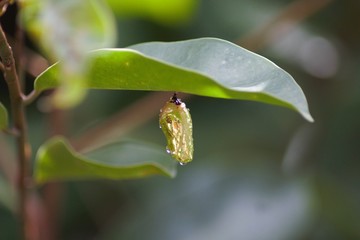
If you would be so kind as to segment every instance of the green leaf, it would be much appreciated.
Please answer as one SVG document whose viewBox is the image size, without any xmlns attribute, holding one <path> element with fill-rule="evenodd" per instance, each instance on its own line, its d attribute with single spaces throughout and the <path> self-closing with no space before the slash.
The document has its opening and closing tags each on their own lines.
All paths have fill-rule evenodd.
<svg viewBox="0 0 360 240">
<path fill-rule="evenodd" d="M 0 130 L 2 130 L 8 127 L 8 114 L 6 109 L 0 102 Z"/>
<path fill-rule="evenodd" d="M 35 178 L 37 183 L 42 183 L 55 180 L 69 180 L 98 178 L 119 179 L 140 178 L 156 174 L 172 177 L 176 176 L 176 163 L 163 149 L 159 149 L 153 145 L 131 141 L 126 141 L 110 144 L 85 154 L 77 153 L 64 138 L 59 137 L 55 137 L 44 144 L 38 151 L 36 159 L 35 172 Z"/>
<path fill-rule="evenodd" d="M 72 64 L 79 64 L 75 61 L 79 54 L 102 47 L 108 47 L 114 45 L 116 36 L 116 25 L 112 13 L 102 1 L 94 0 L 66 0 L 62 1 L 54 0 L 29 0 L 21 2 L 20 14 L 23 25 L 34 41 L 52 60 L 65 59 Z"/>
<path fill-rule="evenodd" d="M 21 6 L 21 19 L 25 28 L 33 39 L 49 58 L 54 62 L 60 59 L 66 59 L 66 61 L 62 61 L 60 66 L 59 77 L 61 80 L 60 88 L 53 99 L 53 103 L 58 107 L 62 108 L 71 107 L 80 102 L 86 94 L 86 89 L 83 87 L 86 80 L 82 77 L 87 70 L 84 58 L 88 51 L 104 47 L 110 47 L 115 44 L 116 34 L 115 20 L 112 13 L 102 1 L 94 0 L 66 0 L 62 1 L 54 0 L 27 0 Z"/>
<path fill-rule="evenodd" d="M 170 0 L 172 1 L 164 0 L 120 0 L 106 0 L 106 1 L 114 12 L 119 15 L 124 16 L 128 16 L 145 17 L 153 20 L 165 25 L 169 25 L 180 24 L 189 21 L 194 12 L 195 8 L 197 5 L 198 0 Z"/>
<path fill-rule="evenodd" d="M 229 42 L 213 38 L 203 38 L 192 40 L 167 43 L 158 42 L 146 43 L 132 46 L 127 49 L 102 49 L 91 52 L 88 56 L 90 66 L 87 78 L 87 87 L 95 89 L 99 89 L 169 91 L 174 91 L 219 98 L 251 100 L 284 106 L 296 110 L 308 121 L 313 121 L 308 109 L 307 101 L 301 88 L 289 74 L 267 59 Z M 39 91 L 59 86 L 58 65 L 53 65 L 40 75 L 35 82 L 35 89 Z"/>
</svg>

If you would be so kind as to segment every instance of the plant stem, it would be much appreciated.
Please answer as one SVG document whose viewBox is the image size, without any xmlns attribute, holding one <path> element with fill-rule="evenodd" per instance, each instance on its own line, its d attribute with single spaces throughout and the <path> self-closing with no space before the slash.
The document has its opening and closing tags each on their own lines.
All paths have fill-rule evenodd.
<svg viewBox="0 0 360 240">
<path fill-rule="evenodd" d="M 39 92 L 35 90 L 32 91 L 32 92 L 25 96 L 23 96 L 23 101 L 25 106 L 30 104 L 31 103 L 39 96 Z"/>
<path fill-rule="evenodd" d="M 1 26 L 0 27 L 0 56 L 4 67 L 3 72 L 6 83 L 7 83 L 10 97 L 11 108 L 14 124 L 14 128 L 19 133 L 17 137 L 18 159 L 18 167 L 17 182 L 19 197 L 19 215 L 21 223 L 21 230 L 23 239 L 30 239 L 29 218 L 27 212 L 26 205 L 28 196 L 26 183 L 29 176 L 29 164 L 31 153 L 30 146 L 27 139 L 27 126 L 25 118 L 25 113 L 23 97 L 16 69 L 15 62 L 12 50 L 8 42 Z"/>
</svg>

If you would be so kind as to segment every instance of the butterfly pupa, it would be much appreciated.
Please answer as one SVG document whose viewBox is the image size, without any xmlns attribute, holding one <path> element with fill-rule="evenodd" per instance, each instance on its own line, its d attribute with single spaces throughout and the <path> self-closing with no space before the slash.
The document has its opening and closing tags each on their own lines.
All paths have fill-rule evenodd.
<svg viewBox="0 0 360 240">
<path fill-rule="evenodd" d="M 176 97 L 175 93 L 169 101 L 168 100 L 160 111 L 159 120 L 160 127 L 165 135 L 167 141 L 167 145 L 166 149 L 169 154 L 183 165 L 191 161 L 192 161 L 194 148 L 193 143 L 192 128 L 192 121 L 190 113 L 185 104 L 181 100 Z"/>
</svg>

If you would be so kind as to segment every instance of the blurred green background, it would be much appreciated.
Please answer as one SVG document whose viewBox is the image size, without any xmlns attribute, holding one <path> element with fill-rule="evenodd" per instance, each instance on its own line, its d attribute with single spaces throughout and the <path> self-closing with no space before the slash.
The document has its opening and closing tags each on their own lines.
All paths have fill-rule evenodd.
<svg viewBox="0 0 360 240">
<path fill-rule="evenodd" d="M 193 162 L 185 166 L 179 166 L 177 178 L 153 177 L 139 180 L 117 181 L 91 181 L 56 183 L 40 188 L 42 194 L 51 194 L 55 203 L 53 217 L 58 220 L 54 231 L 59 239 L 127 239 L 136 240 L 144 239 L 201 240 L 205 239 L 282 240 L 329 240 L 360 239 L 360 44 L 360 1 L 300 0 L 221 0 L 188 0 L 180 15 L 170 14 L 164 15 L 152 10 L 134 11 L 124 7 L 116 11 L 118 31 L 118 47 L 149 41 L 168 41 L 204 37 L 219 37 L 239 44 L 269 58 L 292 75 L 303 89 L 308 100 L 315 123 L 308 123 L 297 113 L 286 109 L 254 102 L 215 99 L 193 96 L 186 101 L 193 117 L 195 153 Z M 127 91 L 91 91 L 84 102 L 75 109 L 65 114 L 68 121 L 66 132 L 70 135 L 108 117 L 151 93 Z M 48 122 L 52 115 L 41 111 L 41 97 L 28 111 L 31 139 L 35 150 L 49 135 Z M 152 120 L 129 133 L 127 137 L 149 141 L 166 146 L 155 112 Z M 17 239 L 16 221 L 10 211 L 0 204 L 0 239 Z M 6 31 L 12 35 L 16 9 L 13 5 L 1 20 Z M 7 102 L 5 85 L 0 81 L 1 101 Z M 33 78 L 29 76 L 29 87 Z"/>
</svg>

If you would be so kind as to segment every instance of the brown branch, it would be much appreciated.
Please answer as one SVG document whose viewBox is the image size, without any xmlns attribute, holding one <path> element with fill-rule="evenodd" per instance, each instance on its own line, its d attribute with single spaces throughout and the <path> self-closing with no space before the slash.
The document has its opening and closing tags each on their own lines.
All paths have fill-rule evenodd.
<svg viewBox="0 0 360 240">
<path fill-rule="evenodd" d="M 11 104 L 11 110 L 14 123 L 14 127 L 19 134 L 16 138 L 17 139 L 18 157 L 18 164 L 19 168 L 17 178 L 17 183 L 19 195 L 19 212 L 21 224 L 22 235 L 24 239 L 29 239 L 28 230 L 29 232 L 29 218 L 27 214 L 26 205 L 28 195 L 26 183 L 29 177 L 29 164 L 31 153 L 30 146 L 27 139 L 27 126 L 25 118 L 25 112 L 21 89 L 16 69 L 13 53 L 1 26 L 0 27 L 0 57 L 5 69 L 3 72 L 5 80 L 8 86 Z"/>
<path fill-rule="evenodd" d="M 329 5 L 333 0 L 298 0 L 291 3 L 286 7 L 279 12 L 275 17 L 240 39 L 236 43 L 250 50 L 258 50 L 263 48 L 271 41 L 275 41 L 274 37 L 278 39 L 286 34 L 297 25 L 301 22 L 318 12 L 322 9 Z M 275 30 L 279 30 L 285 23 L 287 28 L 282 28 L 280 32 Z M 274 31 L 276 31 L 278 35 L 274 36 Z"/>
<path fill-rule="evenodd" d="M 43 201 L 44 217 L 45 221 L 41 224 L 41 228 L 44 239 L 53 239 L 51 240 L 59 239 L 59 233 L 60 227 L 59 227 L 61 212 L 61 203 L 63 200 L 63 196 L 66 192 L 66 185 L 60 182 L 50 182 L 45 185 L 42 192 L 43 196 Z M 67 135 L 69 119 L 69 112 L 64 110 L 53 108 L 51 112 L 47 115 L 48 119 L 47 120 L 48 124 L 49 137 L 52 137 L 56 135 L 61 135 L 65 136 Z"/>
<path fill-rule="evenodd" d="M 23 70 L 30 74 L 32 76 L 36 77 L 42 73 L 45 69 L 49 67 L 49 62 L 42 56 L 38 53 L 25 46 L 21 46 L 21 51 L 19 50 L 17 51 L 18 55 L 19 60 L 20 59 Z M 18 46 L 17 40 L 10 36 L 7 37 L 9 44 L 15 46 L 13 45 Z"/>
</svg>

